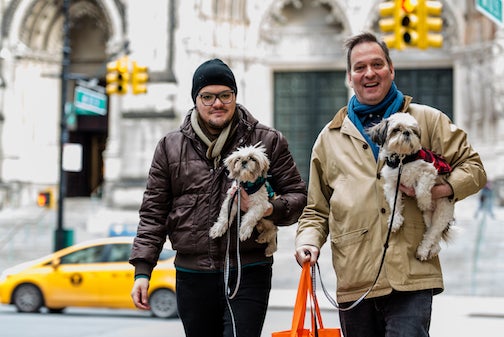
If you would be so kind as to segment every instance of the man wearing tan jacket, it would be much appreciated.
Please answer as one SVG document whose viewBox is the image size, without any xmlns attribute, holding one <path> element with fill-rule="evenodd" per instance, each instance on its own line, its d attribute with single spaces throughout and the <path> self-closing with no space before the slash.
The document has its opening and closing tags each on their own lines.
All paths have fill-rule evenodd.
<svg viewBox="0 0 504 337">
<path fill-rule="evenodd" d="M 378 157 L 379 147 L 371 141 L 366 129 L 398 111 L 409 113 L 416 118 L 422 130 L 421 140 L 422 146 L 444 156 L 452 168 L 444 183 L 433 187 L 432 198 L 448 197 L 455 202 L 479 191 L 486 184 L 486 175 L 479 156 L 467 141 L 465 132 L 457 127 L 441 112 L 429 106 L 411 103 L 412 98 L 402 94 L 394 84 L 394 68 L 386 45 L 370 33 L 362 33 L 347 40 L 347 76 L 354 93 L 347 106 L 338 111 L 333 119 L 320 133 L 313 147 L 308 192 L 308 202 L 299 221 L 296 239 L 296 258 L 300 264 L 310 260 L 312 266 L 317 261 L 321 247 L 329 237 L 333 264 L 337 277 L 337 298 L 340 308 L 348 308 L 372 287 L 366 298 L 352 309 L 339 311 L 342 330 L 345 337 L 402 336 L 406 337 L 429 336 L 429 329 L 433 295 L 443 292 L 443 279 L 438 255 L 423 262 L 416 258 L 416 250 L 425 230 L 422 214 L 417 206 L 414 190 L 401 186 L 404 196 L 404 223 L 401 229 L 391 234 L 382 269 L 375 284 L 387 235 L 390 210 L 384 196 L 383 181 L 380 171 L 384 164 Z"/>
</svg>

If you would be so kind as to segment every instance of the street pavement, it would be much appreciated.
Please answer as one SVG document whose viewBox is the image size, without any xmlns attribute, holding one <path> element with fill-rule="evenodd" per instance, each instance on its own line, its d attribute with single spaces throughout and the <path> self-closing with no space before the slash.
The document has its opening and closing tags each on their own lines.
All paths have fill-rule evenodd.
<svg viewBox="0 0 504 337">
<path fill-rule="evenodd" d="M 445 281 L 445 292 L 434 298 L 431 336 L 454 336 L 461 337 L 482 335 L 491 336 L 502 336 L 504 326 L 504 207 L 494 207 L 495 219 L 486 214 L 475 215 L 478 203 L 478 196 L 473 196 L 456 204 L 456 219 L 460 232 L 453 242 L 443 245 L 441 256 Z M 7 208 L 0 210 L 0 271 L 12 265 L 51 253 L 54 249 L 54 232 L 56 228 L 56 211 L 31 206 L 20 209 Z M 120 225 L 135 225 L 138 218 L 137 211 L 120 211 L 108 209 L 99 199 L 85 198 L 69 198 L 64 202 L 63 227 L 72 232 L 72 242 L 77 243 L 93 238 L 107 236 L 111 228 Z M 279 235 L 278 250 L 275 254 L 273 285 L 270 300 L 269 312 L 273 313 L 279 310 L 291 310 L 294 303 L 300 270 L 293 257 L 294 247 L 295 225 L 287 228 L 280 228 Z M 327 243 L 322 249 L 320 263 L 323 282 L 330 293 L 334 296 L 335 278 L 330 259 L 330 248 Z M 322 292 L 317 291 L 322 310 L 331 318 L 325 320 L 325 326 L 339 326 L 336 311 L 325 298 Z M 262 337 L 271 336 L 272 331 L 288 329 L 291 321 L 273 321 L 268 313 Z"/>
</svg>

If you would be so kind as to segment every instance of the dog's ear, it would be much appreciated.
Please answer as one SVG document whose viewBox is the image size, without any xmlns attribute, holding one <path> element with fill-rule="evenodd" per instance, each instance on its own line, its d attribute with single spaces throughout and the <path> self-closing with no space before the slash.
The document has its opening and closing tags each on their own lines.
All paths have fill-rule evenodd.
<svg viewBox="0 0 504 337">
<path fill-rule="evenodd" d="M 382 120 L 381 122 L 367 129 L 367 131 L 370 136 L 372 141 L 381 147 L 386 141 L 388 131 L 388 127 L 389 123 L 388 120 Z"/>
<path fill-rule="evenodd" d="M 232 154 L 230 155 L 224 159 L 224 164 L 227 169 L 229 178 L 233 178 L 232 173 L 233 169 L 234 171 L 234 166 L 236 159 Z"/>
<path fill-rule="evenodd" d="M 261 172 L 262 176 L 266 178 L 268 176 L 268 172 L 270 167 L 270 162 L 265 152 L 265 151 L 261 154 L 260 158 L 259 163 L 261 170 Z"/>
</svg>

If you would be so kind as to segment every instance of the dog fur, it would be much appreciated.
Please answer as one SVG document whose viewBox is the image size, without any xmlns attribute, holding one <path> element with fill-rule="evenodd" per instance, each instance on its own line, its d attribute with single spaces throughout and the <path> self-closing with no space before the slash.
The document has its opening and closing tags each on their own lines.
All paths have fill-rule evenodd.
<svg viewBox="0 0 504 337">
<path fill-rule="evenodd" d="M 414 188 L 419 209 L 422 210 L 426 229 L 422 240 L 417 249 L 416 256 L 419 260 L 423 261 L 438 255 L 441 249 L 440 243 L 441 239 L 448 241 L 452 238 L 454 227 L 454 203 L 447 198 L 432 199 L 431 190 L 434 185 L 440 182 L 440 177 L 434 164 L 420 159 L 403 164 L 401 179 L 401 185 Z M 399 158 L 417 153 L 421 148 L 421 131 L 417 121 L 411 114 L 398 112 L 383 120 L 378 124 L 368 129 L 371 139 L 381 147 L 379 157 L 384 160 L 399 156 Z M 381 176 L 385 179 L 384 192 L 391 211 L 393 210 L 399 167 L 394 168 L 386 164 L 381 171 Z M 392 232 L 398 231 L 404 222 L 403 212 L 402 191 L 398 192 L 394 217 L 392 225 L 390 221 L 393 216 L 388 217 Z"/>
<path fill-rule="evenodd" d="M 229 224 L 229 219 L 234 219 L 237 213 L 237 206 L 234 202 L 231 209 L 231 214 L 228 214 L 229 204 L 232 199 L 231 191 L 235 189 L 242 183 L 248 182 L 253 183 L 262 178 L 266 179 L 270 163 L 266 153 L 266 149 L 260 143 L 253 146 L 248 146 L 240 147 L 223 161 L 229 172 L 229 178 L 234 179 L 232 187 L 228 190 L 227 195 L 222 205 L 218 219 L 214 225 L 210 228 L 210 237 L 214 239 L 221 236 L 228 230 Z M 272 256 L 277 249 L 277 239 L 276 239 L 278 228 L 269 220 L 263 218 L 264 213 L 268 207 L 268 192 L 265 184 L 262 184 L 258 191 L 249 195 L 249 210 L 242 216 L 239 233 L 240 240 L 243 241 L 250 237 L 255 226 L 260 234 L 256 240 L 259 243 L 268 243 L 265 252 L 265 256 Z"/>
</svg>

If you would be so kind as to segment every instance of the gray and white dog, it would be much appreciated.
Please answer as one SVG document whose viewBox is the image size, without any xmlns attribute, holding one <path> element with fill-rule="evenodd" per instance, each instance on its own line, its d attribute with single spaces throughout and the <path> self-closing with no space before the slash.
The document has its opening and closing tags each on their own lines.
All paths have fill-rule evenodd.
<svg viewBox="0 0 504 337">
<path fill-rule="evenodd" d="M 424 261 L 437 255 L 441 249 L 440 243 L 441 239 L 448 241 L 453 238 L 454 226 L 454 203 L 446 197 L 432 200 L 431 189 L 435 184 L 440 182 L 441 177 L 439 173 L 448 173 L 451 168 L 442 157 L 437 156 L 430 151 L 422 148 L 420 141 L 421 130 L 417 121 L 411 114 L 398 112 L 383 120 L 378 124 L 368 129 L 371 139 L 381 147 L 379 157 L 386 162 L 381 171 L 381 176 L 385 179 L 384 192 L 391 211 L 393 210 L 399 169 L 399 161 L 403 164 L 401 179 L 400 183 L 405 186 L 414 188 L 418 206 L 423 213 L 423 217 L 426 227 L 423 239 L 417 249 L 416 255 L 418 259 Z M 404 222 L 402 193 L 399 189 L 397 196 L 396 206 L 393 223 L 390 223 L 391 215 L 389 221 L 392 232 L 398 231 Z"/>
<path fill-rule="evenodd" d="M 228 229 L 230 219 L 233 220 L 237 213 L 237 206 L 234 202 L 229 215 L 229 205 L 233 198 L 231 191 L 240 185 L 241 187 L 249 185 L 255 186 L 253 193 L 249 191 L 249 210 L 242 216 L 241 221 L 239 235 L 241 241 L 249 239 L 255 226 L 260 233 L 256 241 L 260 243 L 268 243 L 265 252 L 265 256 L 271 256 L 277 249 L 277 244 L 276 237 L 278 229 L 271 221 L 263 218 L 264 213 L 268 207 L 269 196 L 266 179 L 270 163 L 266 153 L 266 148 L 259 143 L 255 145 L 240 147 L 223 161 L 229 172 L 229 177 L 234 179 L 232 187 L 228 191 L 227 195 L 222 205 L 218 219 L 214 225 L 210 228 L 210 238 L 216 238 L 222 236 Z"/>
</svg>

